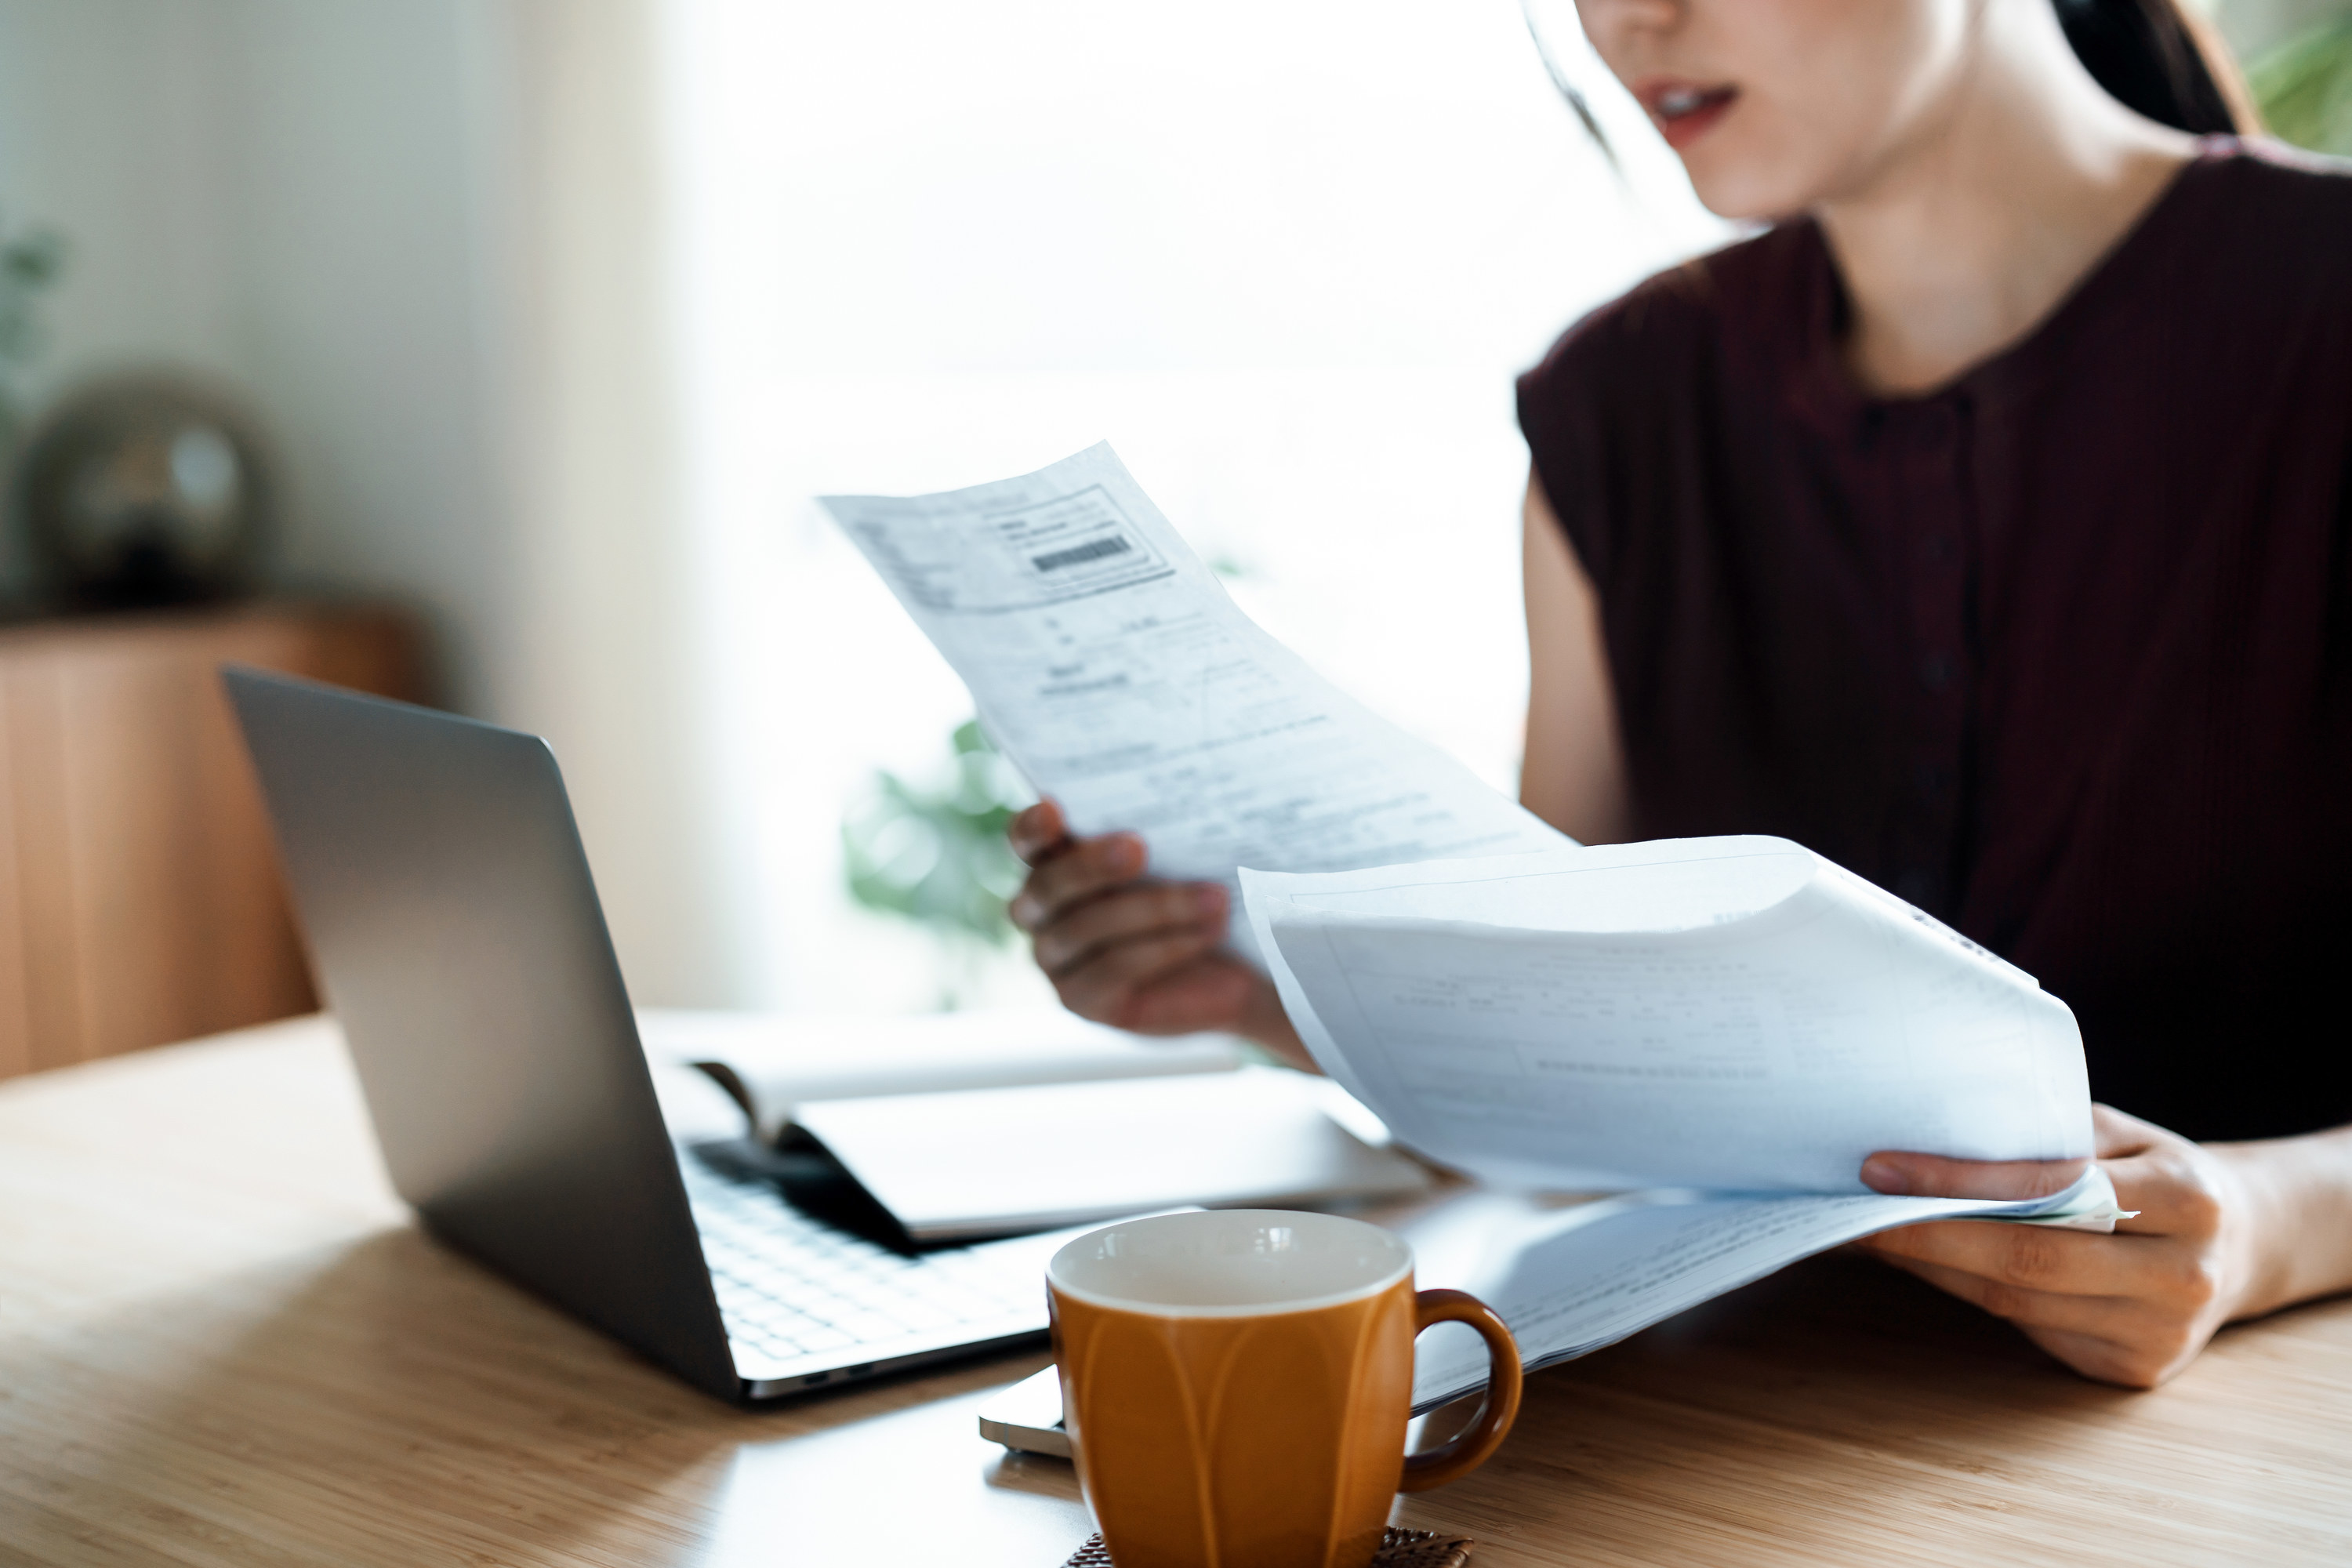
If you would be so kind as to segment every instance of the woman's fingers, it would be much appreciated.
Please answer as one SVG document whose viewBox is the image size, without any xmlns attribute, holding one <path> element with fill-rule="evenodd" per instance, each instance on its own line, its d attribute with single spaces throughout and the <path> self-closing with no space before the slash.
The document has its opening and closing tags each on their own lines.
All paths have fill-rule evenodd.
<svg viewBox="0 0 2352 1568">
<path fill-rule="evenodd" d="M 1156 976 L 1149 984 L 1129 989 L 1120 1003 L 1119 1026 L 1151 1034 L 1189 1033 L 1209 1028 L 1237 1030 L 1246 1022 L 1254 987 L 1266 983 L 1240 963 L 1213 951 Z"/>
<path fill-rule="evenodd" d="M 1049 975 L 1059 979 L 1115 944 L 1148 935 L 1200 928 L 1222 935 L 1227 906 L 1225 889 L 1216 883 L 1136 885 L 1085 902 L 1035 933 L 1035 960 Z"/>
<path fill-rule="evenodd" d="M 2048 1227 L 1972 1221 L 1947 1221 L 1900 1227 L 1868 1238 L 1865 1245 L 1881 1255 L 1908 1266 L 1915 1263 L 1972 1277 L 2009 1289 L 2095 1297 L 2146 1293 L 2156 1282 L 2152 1276 L 2158 1264 L 2139 1240 Z"/>
<path fill-rule="evenodd" d="M 1160 1033 L 1237 1026 L 1248 1009 L 1252 975 L 1214 952 L 1225 931 L 1229 909 L 1225 889 L 1215 884 L 1146 883 L 1148 855 L 1140 837 L 1124 833 L 1075 838 L 1056 802 L 1047 798 L 1016 815 L 1007 828 L 1008 841 L 1032 871 L 1007 908 L 1013 925 L 1032 934 L 1037 962 L 1070 1010 L 1098 1022 Z"/>
<path fill-rule="evenodd" d="M 1066 1006 L 1085 1016 L 1123 1026 L 1128 1026 L 1135 992 L 1213 951 L 1221 932 L 1197 928 L 1131 940 L 1100 952 L 1092 960 L 1055 982 Z"/>
<path fill-rule="evenodd" d="M 1034 933 L 1053 924 L 1077 904 L 1140 878 L 1148 861 L 1142 840 L 1131 834 L 1112 834 L 1087 839 L 1064 840 L 1064 847 L 1037 864 L 1007 910 L 1015 926 Z"/>
<path fill-rule="evenodd" d="M 2132 1218 L 2118 1222 L 2117 1230 L 2133 1234 L 2173 1236 L 2200 1239 L 2212 1237 L 2221 1226 L 2225 1205 L 2221 1166 L 2199 1146 L 2163 1129 L 2100 1104 L 2093 1109 L 2102 1162 L 2116 1187 L 2118 1207 L 2135 1213 Z"/>
<path fill-rule="evenodd" d="M 2091 1162 L 2081 1160 L 1990 1162 L 1965 1160 L 1900 1151 L 1883 1151 L 1866 1157 L 1860 1171 L 1863 1181 L 1875 1191 L 1890 1194 L 2015 1201 L 2047 1196 L 2063 1191 L 2084 1174 Z M 2094 1133 L 2098 1160 L 2108 1164 L 2120 1190 L 2122 1162 L 2154 1155 L 2159 1161 L 2150 1173 L 2165 1179 L 2178 1173 L 2159 1157 L 2182 1141 L 2160 1129 L 2104 1105 L 2094 1105 Z M 2129 1210 L 2136 1205 L 2127 1201 L 2119 1205 Z"/>
<path fill-rule="evenodd" d="M 2117 1159 L 2139 1153 L 2159 1143 L 2179 1138 L 2166 1130 L 2101 1103 L 2093 1104 L 2094 1136 L 2098 1157 L 2103 1160 Z"/>
<path fill-rule="evenodd" d="M 1218 884 L 1147 882 L 1147 848 L 1133 833 L 1073 837 L 1057 803 L 1047 798 L 1016 815 L 1007 828 L 1008 839 L 1031 873 L 1007 909 L 1013 925 L 1032 935 L 1035 959 L 1069 1010 L 1100 1023 L 1147 1033 L 1172 1034 L 1219 1028 L 1246 1033 L 1301 1066 L 1311 1065 L 1263 975 L 1218 950 L 1232 914 L 1227 890 Z"/>
<path fill-rule="evenodd" d="M 2146 1327 L 2146 1313 L 2130 1298 L 2106 1295 L 2081 1295 L 2032 1289 L 1923 1259 L 1887 1254 L 1890 1261 L 1942 1289 L 1985 1310 L 2025 1327 L 2111 1337 Z"/>
<path fill-rule="evenodd" d="M 1958 1221 L 1923 1224 L 1882 1233 L 1862 1244 L 1911 1272 L 2020 1326 L 2042 1347 L 2086 1375 L 2135 1387 L 2153 1387 L 2187 1364 L 2240 1303 L 2250 1270 L 2243 1238 L 2245 1201 L 2222 1161 L 2179 1136 L 2101 1105 L 2094 1108 L 2095 1146 L 2123 1209 L 2139 1212 L 2106 1236 L 2042 1227 Z M 1944 1195 L 2022 1197 L 2055 1191 L 2081 1167 L 2080 1161 L 2000 1165 L 1896 1153 L 1872 1155 L 1864 1166 L 1865 1180 L 1879 1190 Z"/>
<path fill-rule="evenodd" d="M 2130 1235 L 2176 1237 L 2201 1243 L 2220 1231 L 2225 1207 L 2212 1161 L 2190 1145 L 2160 1145 L 2136 1155 L 2103 1162 L 2117 1193 L 2117 1208 L 2132 1212 L 2132 1217 L 2117 1221 L 2117 1231 Z"/>
<path fill-rule="evenodd" d="M 1866 1158 L 1861 1168 L 1862 1180 L 1874 1190 L 1888 1194 L 2016 1201 L 2048 1196 L 2063 1191 L 2083 1175 L 2090 1162 L 2081 1160 L 1990 1162 L 1962 1160 L 1904 1152 L 1880 1152 Z"/>
<path fill-rule="evenodd" d="M 2202 1344 L 2202 1339 L 2183 1339 L 2176 1333 L 2151 1339 L 2119 1340 L 2081 1332 L 2025 1327 L 2024 1333 L 2040 1348 L 2087 1377 L 2133 1389 L 2154 1389 L 2188 1365 Z"/>
<path fill-rule="evenodd" d="M 2154 1387 L 2192 1359 L 2210 1330 L 2158 1302 L 2131 1296 L 2067 1294 L 2021 1288 L 1916 1258 L 1890 1257 L 1890 1261 L 1954 1296 L 2017 1325 L 2036 1345 L 2086 1376 L 2135 1388 Z"/>
<path fill-rule="evenodd" d="M 2210 1298 L 2211 1286 L 2200 1265 L 2200 1253 L 2152 1237 L 2101 1235 L 2051 1227 L 1964 1221 L 1949 1221 L 1902 1227 L 1865 1239 L 1865 1247 L 1950 1289 L 1948 1280 L 1964 1278 L 1977 1282 L 1975 1300 L 1988 1292 L 2013 1304 L 2032 1297 L 2067 1297 L 2081 1300 L 2130 1300 L 2145 1310 L 2150 1320 L 2199 1311 Z M 2001 1316 L 2017 1317 L 2017 1310 L 1987 1305 Z"/>
<path fill-rule="evenodd" d="M 2191 1359 L 2211 1331 L 2193 1314 L 2161 1298 L 2127 1294 L 2080 1294 L 2033 1289 L 1917 1258 L 1883 1252 L 1889 1261 L 1952 1295 L 2017 1325 L 2042 1349 L 2089 1377 L 2135 1387 L 2153 1387 Z"/>
<path fill-rule="evenodd" d="M 1026 864 L 1036 866 L 1071 843 L 1058 804 L 1048 796 L 1018 814 L 1007 827 L 1007 838 L 1017 856 Z"/>
</svg>

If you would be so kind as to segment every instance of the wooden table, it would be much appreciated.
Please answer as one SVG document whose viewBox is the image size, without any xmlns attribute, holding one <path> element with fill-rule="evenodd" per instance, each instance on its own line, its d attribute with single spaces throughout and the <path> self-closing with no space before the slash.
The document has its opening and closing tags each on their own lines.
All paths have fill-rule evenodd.
<svg viewBox="0 0 2352 1568">
<path fill-rule="evenodd" d="M 1009 1456 L 976 1436 L 973 1413 L 989 1391 L 1045 1364 L 1034 1352 L 756 1414 L 721 1406 L 420 1236 L 388 1190 L 331 1026 L 305 1019 L 0 1085 L 0 1564 L 577 1563 L 923 1564 L 1055 1568 L 1088 1532 L 1067 1464 Z M 1399 1522 L 1476 1536 L 1475 1564 L 2352 1563 L 2352 1302 L 2336 1301 L 2231 1331 L 2172 1386 L 2140 1395 L 2089 1384 L 2055 1367 L 2002 1327 L 1864 1259 L 1811 1262 L 1601 1353 L 1532 1378 L 1521 1423 L 1496 1460 L 1465 1484 L 1401 1503 Z"/>
</svg>

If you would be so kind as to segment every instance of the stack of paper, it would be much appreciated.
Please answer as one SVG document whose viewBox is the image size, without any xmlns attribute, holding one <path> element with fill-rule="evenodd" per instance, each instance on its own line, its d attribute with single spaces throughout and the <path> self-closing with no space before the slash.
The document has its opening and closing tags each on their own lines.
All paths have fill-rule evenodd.
<svg viewBox="0 0 2352 1568">
<path fill-rule="evenodd" d="M 1459 1284 L 1487 1297 L 1511 1323 L 1531 1364 L 1586 1351 L 1825 1247 L 1897 1224 L 1957 1216 L 2112 1228 L 2114 1193 L 2095 1168 L 2069 1192 L 2030 1205 L 1881 1196 L 1863 1188 L 1860 1163 L 1878 1149 L 1996 1160 L 2084 1158 L 2093 1152 L 2085 1071 L 2073 1016 L 2028 976 L 1901 901 L 1788 841 L 1753 837 L 1580 849 L 1444 756 L 1346 699 L 1242 615 L 1103 446 L 1036 473 L 939 496 L 824 501 L 967 683 L 992 735 L 1037 788 L 1060 798 L 1076 832 L 1140 832 L 1160 875 L 1233 881 L 1247 902 L 1247 938 L 1318 1064 L 1412 1149 L 1495 1187 L 1414 1227 L 1423 1283 Z M 1424 1404 L 1477 1382 L 1477 1352 L 1425 1353 L 1418 1392 Z M 1509 1192 L 1630 1190 L 1636 1195 L 1567 1211 Z"/>
<path fill-rule="evenodd" d="M 1319 1063 L 1418 1151 L 1501 1184 L 1589 1190 L 1665 1184 L 1738 1190 L 1861 1193 L 1860 1163 L 1876 1149 L 1912 1149 L 1989 1161 L 2088 1155 L 2092 1146 L 2086 1075 L 2073 1016 L 2028 975 L 1900 901 L 1786 839 L 1726 837 L 1318 875 L 1244 872 L 1247 908 L 1288 1013 Z"/>
<path fill-rule="evenodd" d="M 2083 1055 L 2072 1014 L 2027 975 L 1901 901 L 1785 839 L 1727 837 L 1319 875 L 1243 872 L 1248 911 L 1288 1013 L 1320 1065 L 1388 1123 L 1400 1142 L 1505 1189 L 1646 1192 L 1568 1210 L 1497 1196 L 1424 1218 L 1416 1228 L 1423 1278 L 1480 1293 L 1510 1322 L 1530 1366 L 1582 1353 L 1811 1253 L 1893 1226 L 1962 1216 L 2111 1229 L 2114 1191 L 2095 1168 L 2067 1193 L 2027 1204 L 1894 1197 L 1870 1193 L 1858 1172 L 1870 1152 L 1908 1149 L 1983 1160 L 2080 1159 L 2094 1149 Z M 1484 1380 L 1477 1351 L 1459 1345 L 1423 1355 L 1416 1392 L 1433 1403 Z"/>
</svg>

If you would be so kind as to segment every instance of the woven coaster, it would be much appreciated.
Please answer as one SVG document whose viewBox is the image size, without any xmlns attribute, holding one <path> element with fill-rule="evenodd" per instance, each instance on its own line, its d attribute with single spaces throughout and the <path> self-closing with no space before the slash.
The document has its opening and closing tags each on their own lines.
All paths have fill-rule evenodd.
<svg viewBox="0 0 2352 1568">
<path fill-rule="evenodd" d="M 1433 1532 L 1389 1527 L 1369 1568 L 1466 1568 L 1474 1543 L 1471 1538 L 1441 1536 Z M 1114 1568 L 1099 1533 L 1089 1539 L 1066 1563 L 1064 1568 Z"/>
</svg>

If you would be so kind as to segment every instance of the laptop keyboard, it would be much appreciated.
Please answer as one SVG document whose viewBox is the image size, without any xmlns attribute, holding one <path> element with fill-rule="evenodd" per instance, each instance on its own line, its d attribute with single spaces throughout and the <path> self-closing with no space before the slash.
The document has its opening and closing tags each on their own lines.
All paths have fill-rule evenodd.
<svg viewBox="0 0 2352 1568">
<path fill-rule="evenodd" d="M 919 1337 L 947 1343 L 965 1335 L 975 1340 L 1044 1327 L 1044 1289 L 1039 1262 L 1024 1250 L 977 1246 L 906 1256 L 802 1214 L 768 1182 L 726 1176 L 688 1159 L 680 1163 L 729 1338 L 786 1363 L 819 1356 L 838 1364 L 857 1346 L 880 1346 Z"/>
</svg>

